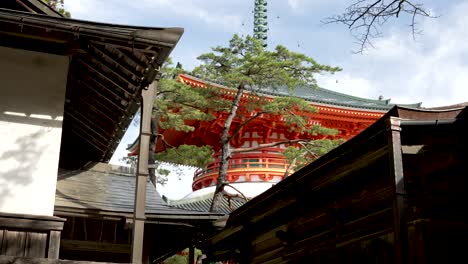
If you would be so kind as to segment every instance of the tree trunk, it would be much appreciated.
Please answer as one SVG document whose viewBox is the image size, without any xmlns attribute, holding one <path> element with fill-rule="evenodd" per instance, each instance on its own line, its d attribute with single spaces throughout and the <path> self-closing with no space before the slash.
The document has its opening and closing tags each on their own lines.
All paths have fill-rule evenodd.
<svg viewBox="0 0 468 264">
<path fill-rule="evenodd" d="M 229 144 L 229 133 L 232 122 L 236 115 L 240 102 L 243 93 L 245 89 L 245 82 L 243 82 L 239 85 L 237 93 L 232 105 L 228 116 L 224 123 L 224 125 L 221 137 L 221 153 L 219 171 L 216 188 L 210 208 L 210 212 L 217 212 L 221 203 L 223 195 L 223 191 L 228 168 L 229 160 L 231 156 L 231 152 Z"/>
</svg>

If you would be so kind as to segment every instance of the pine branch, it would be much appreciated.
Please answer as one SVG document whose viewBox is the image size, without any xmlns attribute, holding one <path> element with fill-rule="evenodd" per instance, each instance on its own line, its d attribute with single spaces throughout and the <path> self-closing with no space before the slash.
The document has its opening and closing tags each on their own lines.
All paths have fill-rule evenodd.
<svg viewBox="0 0 468 264">
<path fill-rule="evenodd" d="M 257 118 L 261 115 L 265 113 L 266 112 L 261 111 L 259 112 L 258 112 L 253 116 L 251 117 L 236 128 L 235 132 L 228 138 L 228 142 L 230 142 L 232 139 L 233 138 L 238 135 L 238 134 L 244 126 L 248 124 Z"/>
</svg>

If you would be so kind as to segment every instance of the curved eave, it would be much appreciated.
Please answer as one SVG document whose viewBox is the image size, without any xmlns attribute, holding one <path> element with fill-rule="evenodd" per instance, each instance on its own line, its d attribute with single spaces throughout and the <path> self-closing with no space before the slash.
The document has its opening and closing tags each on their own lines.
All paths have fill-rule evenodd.
<svg viewBox="0 0 468 264">
<path fill-rule="evenodd" d="M 87 21 L 29 13 L 0 8 L 0 45 L 13 48 L 66 56 L 70 59 L 65 101 L 60 162 L 60 166 L 64 168 L 76 169 L 91 161 L 109 161 L 138 107 L 140 92 L 157 77 L 159 69 L 179 40 L 183 32 L 183 28 L 160 28 L 138 27 L 91 22 Z"/>
<path fill-rule="evenodd" d="M 358 97 L 345 94 L 333 91 L 323 88 L 314 88 L 298 87 L 302 89 L 310 89 L 311 93 L 315 92 L 324 95 L 329 95 L 329 98 L 321 99 L 309 98 L 305 96 L 299 96 L 297 90 L 295 94 L 287 94 L 274 91 L 260 91 L 261 94 L 273 96 L 294 96 L 305 100 L 315 104 L 326 106 L 336 106 L 345 108 L 366 111 L 373 111 L 386 112 L 396 105 L 417 108 L 421 107 L 421 103 L 407 104 L 389 104 L 390 99 L 384 100 L 375 100 Z M 234 90 L 234 89 L 226 86 L 211 82 L 202 80 L 196 77 L 184 74 L 180 74 L 179 77 L 181 81 L 190 85 L 198 87 L 206 87 L 207 85 L 224 89 Z M 344 100 L 353 100 L 357 102 L 353 104 L 346 103 Z M 336 100 L 337 98 L 342 100 Z"/>
</svg>

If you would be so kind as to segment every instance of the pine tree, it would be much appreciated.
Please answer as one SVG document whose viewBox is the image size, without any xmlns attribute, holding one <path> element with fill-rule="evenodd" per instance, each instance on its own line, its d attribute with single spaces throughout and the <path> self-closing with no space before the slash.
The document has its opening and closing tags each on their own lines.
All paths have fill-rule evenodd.
<svg viewBox="0 0 468 264">
<path fill-rule="evenodd" d="M 213 151 L 210 146 L 203 146 L 187 145 L 173 146 L 166 141 L 162 133 L 158 133 L 157 129 L 191 132 L 195 130 L 194 126 L 187 124 L 186 120 L 195 121 L 208 121 L 214 119 L 213 115 L 208 112 L 209 105 L 209 101 L 205 91 L 193 89 L 189 86 L 177 81 L 178 74 L 185 72 L 179 63 L 175 68 L 170 58 L 163 66 L 161 80 L 160 78 L 153 110 L 153 115 L 157 125 L 153 132 L 157 138 L 157 140 L 163 144 L 164 150 L 156 154 L 155 159 L 160 162 L 168 162 L 177 165 L 191 166 L 204 168 L 212 161 Z"/>
<path fill-rule="evenodd" d="M 305 113 L 313 113 L 318 110 L 304 100 L 293 96 L 287 97 L 275 97 L 272 101 L 265 98 L 261 93 L 270 90 L 277 90 L 285 87 L 293 93 L 295 87 L 306 86 L 311 88 L 311 92 L 317 85 L 314 75 L 323 72 L 333 73 L 342 69 L 335 67 L 322 65 L 306 55 L 290 51 L 285 46 L 278 46 L 272 51 L 267 50 L 259 40 L 249 36 L 244 39 L 235 34 L 227 47 L 220 46 L 212 48 L 212 52 L 203 54 L 197 58 L 203 63 L 194 69 L 193 73 L 203 79 L 218 81 L 229 87 L 238 87 L 235 96 L 229 99 L 228 103 L 224 105 L 224 110 L 227 114 L 221 136 L 221 153 L 219 173 L 216 189 L 210 211 L 217 211 L 223 195 L 223 190 L 225 186 L 229 160 L 233 153 L 246 151 L 285 144 L 295 145 L 309 143 L 307 135 L 322 134 L 330 134 L 336 131 L 315 125 L 309 125 L 306 118 Z M 243 126 L 252 121 L 266 115 L 279 115 L 283 117 L 288 125 L 305 138 L 262 144 L 254 148 L 231 148 L 230 142 Z M 241 103 L 242 96 L 247 91 L 254 94 L 254 102 Z M 232 124 L 235 119 L 242 121 L 233 128 Z M 244 113 L 249 113 L 249 118 L 238 118 Z"/>
<path fill-rule="evenodd" d="M 64 4 L 64 0 L 41 0 L 45 3 L 61 14 L 65 17 L 71 17 L 71 13 L 66 10 L 65 11 Z"/>
</svg>

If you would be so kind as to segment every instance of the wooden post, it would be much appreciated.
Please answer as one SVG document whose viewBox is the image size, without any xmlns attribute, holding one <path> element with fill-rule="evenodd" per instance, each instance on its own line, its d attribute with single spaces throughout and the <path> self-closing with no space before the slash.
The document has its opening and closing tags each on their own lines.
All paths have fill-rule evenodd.
<svg viewBox="0 0 468 264">
<path fill-rule="evenodd" d="M 405 213 L 407 204 L 407 195 L 404 181 L 400 131 L 401 133 L 400 120 L 397 118 L 390 117 L 388 124 L 389 134 L 388 139 L 390 170 L 391 174 L 394 179 L 394 183 L 395 189 L 393 205 L 394 225 L 394 236 L 395 258 L 395 263 L 399 263 L 402 264 L 407 262 L 408 238 L 408 232 Z"/>
<path fill-rule="evenodd" d="M 148 173 L 148 166 L 149 148 L 151 132 L 151 117 L 157 83 L 155 80 L 153 83 L 149 85 L 147 89 L 142 89 L 141 115 L 140 122 L 140 129 L 139 152 L 137 166 L 137 170 L 135 192 L 135 201 L 133 219 L 132 251 L 131 256 L 132 263 L 141 264 L 143 260 L 143 243 L 145 216 L 146 194 L 146 189 Z"/>
</svg>

